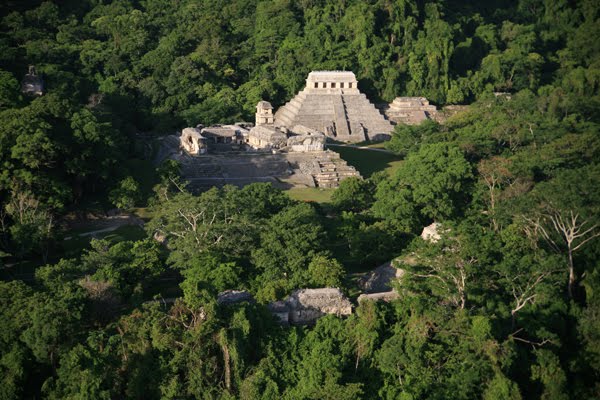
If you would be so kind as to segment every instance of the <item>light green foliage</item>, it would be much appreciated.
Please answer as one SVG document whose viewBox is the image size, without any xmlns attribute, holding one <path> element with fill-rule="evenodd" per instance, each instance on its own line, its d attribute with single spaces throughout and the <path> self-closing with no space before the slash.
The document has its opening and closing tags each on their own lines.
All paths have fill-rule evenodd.
<svg viewBox="0 0 600 400">
<path fill-rule="evenodd" d="M 341 210 L 359 212 L 369 208 L 373 201 L 373 197 L 372 195 L 374 187 L 373 183 L 368 180 L 364 180 L 355 177 L 351 177 L 342 181 L 333 194 L 331 199 L 333 205 Z"/>
<path fill-rule="evenodd" d="M 471 167 L 458 147 L 444 143 L 422 145 L 418 152 L 410 154 L 391 179 L 381 182 L 378 186 L 373 207 L 374 214 L 381 218 L 394 218 L 401 221 L 404 228 L 408 230 L 413 230 L 418 227 L 419 218 L 443 219 L 457 214 L 467 201 L 465 193 L 468 189 L 472 176 Z"/>
<path fill-rule="evenodd" d="M 491 400 L 495 399 L 502 400 L 521 400 L 522 398 L 517 385 L 502 375 L 498 374 L 491 381 L 483 394 L 483 400 Z"/>
<path fill-rule="evenodd" d="M 534 352 L 537 358 L 537 364 L 532 366 L 532 378 L 541 382 L 544 388 L 540 398 L 543 400 L 557 399 L 558 400 L 568 399 L 568 396 L 565 391 L 567 383 L 565 374 L 560 365 L 558 357 L 550 351 L 542 349 L 539 349 Z"/>
<path fill-rule="evenodd" d="M 252 253 L 252 262 L 261 273 L 256 284 L 284 280 L 287 289 L 305 286 L 309 279 L 308 265 L 317 255 L 325 255 L 324 242 L 324 230 L 320 223 L 319 218 L 313 206 L 305 203 L 292 206 L 278 213 L 270 219 L 266 228 L 260 235 L 260 247 Z M 258 296 L 263 299 L 269 299 L 269 297 Z"/>
<path fill-rule="evenodd" d="M 109 198 L 113 205 L 121 209 L 128 209 L 134 207 L 140 196 L 140 192 L 139 185 L 132 176 L 128 176 L 119 182 L 116 188 L 113 189 L 109 194 Z"/>
<path fill-rule="evenodd" d="M 344 267 L 336 260 L 320 255 L 313 258 L 308 265 L 308 274 L 310 277 L 310 283 L 316 287 L 337 287 L 341 286 L 341 280 L 344 274 Z"/>
<path fill-rule="evenodd" d="M 189 262 L 191 266 L 183 270 L 182 273 L 184 280 L 181 285 L 186 302 L 191 305 L 199 306 L 198 301 L 203 290 L 215 290 L 219 292 L 230 289 L 241 289 L 241 268 L 233 262 L 225 263 L 221 262 L 213 256 L 208 255 L 203 257 L 197 257 Z"/>
<path fill-rule="evenodd" d="M 385 144 L 386 148 L 402 156 L 405 156 L 411 152 L 417 151 L 422 144 L 427 143 L 434 142 L 439 140 L 438 135 L 442 127 L 437 123 L 431 120 L 425 120 L 419 125 L 410 125 L 400 124 L 395 127 L 391 140 Z"/>
</svg>

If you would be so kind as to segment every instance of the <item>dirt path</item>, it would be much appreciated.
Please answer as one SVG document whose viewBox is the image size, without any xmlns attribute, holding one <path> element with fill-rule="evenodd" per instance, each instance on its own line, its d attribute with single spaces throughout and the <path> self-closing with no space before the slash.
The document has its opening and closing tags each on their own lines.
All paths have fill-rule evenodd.
<svg viewBox="0 0 600 400">
<path fill-rule="evenodd" d="M 98 229 L 92 230 L 65 237 L 64 240 L 69 240 L 76 236 L 81 237 L 92 236 L 100 233 L 111 232 L 123 226 L 131 226 L 133 225 L 143 227 L 144 221 L 136 216 L 131 214 L 121 214 L 91 221 L 88 226 L 93 227 Z"/>
</svg>

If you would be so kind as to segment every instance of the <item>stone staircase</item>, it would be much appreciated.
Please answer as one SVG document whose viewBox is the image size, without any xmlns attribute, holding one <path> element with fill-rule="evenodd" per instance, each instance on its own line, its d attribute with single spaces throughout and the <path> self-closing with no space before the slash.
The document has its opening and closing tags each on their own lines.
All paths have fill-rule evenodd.
<svg viewBox="0 0 600 400">
<path fill-rule="evenodd" d="M 305 89 L 278 110 L 275 114 L 275 125 L 289 127 L 296 125 L 303 125 L 327 134 L 329 128 L 335 128 L 335 133 L 331 138 L 347 142 L 359 142 L 369 139 L 382 139 L 381 135 L 390 135 L 392 126 L 367 98 L 364 94 L 331 94 L 309 93 Z"/>
<path fill-rule="evenodd" d="M 319 172 L 314 174 L 315 184 L 317 187 L 324 188 L 333 188 L 338 187 L 341 181 L 350 177 L 360 177 L 360 174 L 353 167 L 348 165 L 342 158 L 335 158 L 330 158 L 318 160 Z"/>
</svg>

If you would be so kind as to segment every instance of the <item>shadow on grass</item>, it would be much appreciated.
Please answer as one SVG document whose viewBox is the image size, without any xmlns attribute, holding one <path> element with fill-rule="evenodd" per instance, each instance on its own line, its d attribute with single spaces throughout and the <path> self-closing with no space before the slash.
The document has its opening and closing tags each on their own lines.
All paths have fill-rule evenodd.
<svg viewBox="0 0 600 400">
<path fill-rule="evenodd" d="M 376 172 L 387 170 L 391 174 L 399 166 L 402 161 L 402 157 L 387 153 L 352 147 L 331 146 L 330 149 L 336 152 L 350 165 L 356 168 L 364 178 L 368 178 Z"/>
</svg>

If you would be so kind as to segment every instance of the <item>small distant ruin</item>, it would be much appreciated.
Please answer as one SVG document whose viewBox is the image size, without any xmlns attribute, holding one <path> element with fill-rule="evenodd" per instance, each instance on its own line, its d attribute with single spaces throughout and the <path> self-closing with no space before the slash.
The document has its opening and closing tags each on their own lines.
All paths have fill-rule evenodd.
<svg viewBox="0 0 600 400">
<path fill-rule="evenodd" d="M 442 227 L 441 223 L 434 222 L 428 226 L 424 227 L 422 232 L 420 236 L 423 240 L 433 243 L 437 242 L 441 239 Z"/>
<path fill-rule="evenodd" d="M 217 299 L 217 304 L 222 305 L 228 305 L 237 304 L 243 302 L 254 303 L 255 301 L 253 297 L 249 292 L 240 290 L 226 290 L 226 291 L 219 293 Z"/>
<path fill-rule="evenodd" d="M 387 118 L 397 124 L 399 123 L 411 125 L 417 125 L 428 119 L 435 119 L 437 113 L 437 109 L 434 105 L 430 105 L 428 100 L 423 97 L 397 97 L 394 100 L 385 111 L 385 114 Z"/>
<path fill-rule="evenodd" d="M 393 262 L 389 261 L 377 267 L 360 278 L 357 285 L 366 293 L 377 293 L 389 291 L 392 289 L 391 282 L 400 278 L 404 274 L 403 270 L 393 266 Z"/>
<path fill-rule="evenodd" d="M 303 325 L 314 324 L 318 318 L 328 314 L 333 314 L 339 316 L 351 315 L 352 311 L 352 304 L 338 288 L 318 288 L 316 289 L 304 289 L 296 290 L 284 300 L 277 301 L 269 303 L 267 307 L 276 318 L 283 324 Z M 217 301 L 218 304 L 227 306 L 245 302 L 254 303 L 255 301 L 252 295 L 248 291 L 232 290 L 228 290 L 218 294 Z"/>
<path fill-rule="evenodd" d="M 295 291 L 283 301 L 277 301 L 269 304 L 268 308 L 283 324 L 304 325 L 315 323 L 317 319 L 327 314 L 333 314 L 339 316 L 352 314 L 352 304 L 343 294 L 340 289 L 334 288 L 320 288 L 318 289 L 303 289 Z"/>
<path fill-rule="evenodd" d="M 21 83 L 21 92 L 26 95 L 31 96 L 42 96 L 44 92 L 44 82 L 42 78 L 37 75 L 35 67 L 36 66 L 30 65 L 28 69 L 28 73 L 24 77 Z"/>
<path fill-rule="evenodd" d="M 359 296 L 357 300 L 359 303 L 365 300 L 380 301 L 391 301 L 396 299 L 400 296 L 392 286 L 392 282 L 400 279 L 404 274 L 404 270 L 397 268 L 393 265 L 393 261 L 390 261 L 383 264 L 361 277 L 358 282 L 358 286 L 364 293 Z"/>
</svg>

